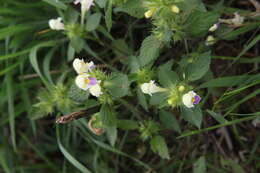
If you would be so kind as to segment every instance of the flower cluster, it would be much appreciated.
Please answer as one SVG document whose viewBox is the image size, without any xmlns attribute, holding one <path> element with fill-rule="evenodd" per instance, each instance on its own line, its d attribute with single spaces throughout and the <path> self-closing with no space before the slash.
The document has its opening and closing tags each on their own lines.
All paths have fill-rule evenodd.
<svg viewBox="0 0 260 173">
<path fill-rule="evenodd" d="M 200 103 L 201 99 L 201 97 L 193 91 L 188 91 L 187 93 L 181 94 L 182 96 L 181 95 L 182 104 L 188 108 L 193 108 L 194 106 L 195 105 Z M 159 87 L 156 85 L 154 80 L 152 80 L 148 83 L 144 83 L 140 85 L 140 87 L 143 93 L 148 94 L 151 96 L 152 96 L 152 94 L 159 92 L 163 92 L 168 91 L 168 89 Z M 179 97 L 174 95 L 178 95 L 175 91 L 173 97 L 173 99 L 170 98 L 168 101 L 168 102 L 170 105 L 173 104 L 173 100 L 175 101 L 179 99 L 175 99 L 175 97 Z M 178 87 L 177 91 L 178 93 L 182 93 L 185 89 L 185 87 L 181 85 L 181 86 Z M 176 88 L 172 89 L 175 90 L 175 89 Z M 170 89 L 169 90 L 170 92 Z"/>
<path fill-rule="evenodd" d="M 74 3 L 76 5 L 80 3 L 81 5 L 81 24 L 85 23 L 84 22 L 85 15 L 86 13 L 90 8 L 90 7 L 94 5 L 94 0 L 75 0 Z M 65 30 L 65 26 L 63 22 L 62 23 L 62 19 L 63 18 L 59 17 L 56 19 L 50 19 L 49 22 L 49 27 L 53 30 Z"/>
<path fill-rule="evenodd" d="M 78 75 L 75 80 L 76 85 L 81 89 L 85 90 L 85 91 L 89 90 L 90 94 L 91 94 L 96 97 L 98 97 L 103 94 L 100 84 L 101 84 L 101 81 L 91 75 L 91 73 L 95 68 L 95 66 L 93 62 L 92 61 L 88 63 L 81 59 L 76 58 L 73 62 L 73 67 L 77 73 Z"/>
</svg>

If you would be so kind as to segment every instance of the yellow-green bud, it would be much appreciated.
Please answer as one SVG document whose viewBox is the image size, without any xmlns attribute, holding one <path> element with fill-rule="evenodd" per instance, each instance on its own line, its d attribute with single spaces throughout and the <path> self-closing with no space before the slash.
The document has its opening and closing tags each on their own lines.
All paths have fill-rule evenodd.
<svg viewBox="0 0 260 173">
<path fill-rule="evenodd" d="M 148 10 L 148 11 L 144 13 L 145 17 L 145 18 L 149 18 L 152 17 L 155 11 L 155 9 L 152 9 Z"/>
<path fill-rule="evenodd" d="M 180 10 L 176 5 L 172 5 L 171 7 L 171 11 L 174 13 L 179 13 L 180 11 Z"/>
<path fill-rule="evenodd" d="M 179 86 L 178 90 L 179 92 L 183 92 L 185 89 L 186 88 L 182 85 L 180 86 Z"/>
<path fill-rule="evenodd" d="M 206 40 L 206 45 L 208 46 L 212 45 L 216 42 L 215 38 L 211 35 L 209 35 Z"/>
</svg>

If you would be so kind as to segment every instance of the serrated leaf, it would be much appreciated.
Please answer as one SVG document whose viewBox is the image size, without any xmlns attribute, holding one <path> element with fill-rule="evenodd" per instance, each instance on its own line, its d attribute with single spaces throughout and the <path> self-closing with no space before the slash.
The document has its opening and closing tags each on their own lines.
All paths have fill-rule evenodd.
<svg viewBox="0 0 260 173">
<path fill-rule="evenodd" d="M 133 130 L 138 129 L 139 125 L 138 126 L 138 122 L 131 120 L 117 120 L 117 127 L 122 129 L 125 130 Z"/>
<path fill-rule="evenodd" d="M 143 9 L 142 2 L 139 0 L 128 0 L 127 2 L 122 4 L 117 8 L 114 10 L 117 12 L 124 12 L 134 17 L 138 18 L 142 18 L 144 17 L 145 9 L 144 7 Z"/>
<path fill-rule="evenodd" d="M 100 114 L 102 123 L 103 123 L 105 127 L 112 127 L 116 126 L 116 117 L 112 107 L 106 104 L 105 104 L 101 106 Z"/>
<path fill-rule="evenodd" d="M 102 16 L 101 13 L 95 13 L 91 15 L 90 15 L 87 20 L 86 26 L 86 30 L 88 31 L 92 31 L 96 29 L 99 25 L 100 24 L 101 16 Z"/>
<path fill-rule="evenodd" d="M 89 93 L 88 89 L 87 91 L 81 89 L 74 83 L 73 83 L 70 88 L 69 93 L 68 91 L 69 98 L 76 102 L 77 102 L 81 103 L 86 101 L 87 99 L 88 101 Z"/>
<path fill-rule="evenodd" d="M 206 173 L 206 161 L 204 156 L 201 157 L 197 160 L 193 166 L 193 173 Z"/>
<path fill-rule="evenodd" d="M 172 71 L 171 69 L 173 64 L 173 61 L 170 61 L 165 64 L 161 65 L 158 69 L 158 76 L 160 84 L 165 87 L 171 87 L 171 86 L 176 84 L 177 83 L 179 79 L 177 73 Z"/>
<path fill-rule="evenodd" d="M 113 146 L 114 148 L 117 137 L 117 130 L 116 126 L 112 126 L 114 127 L 107 127 L 106 130 L 106 134 L 111 146 Z"/>
<path fill-rule="evenodd" d="M 161 136 L 156 136 L 152 138 L 150 142 L 151 147 L 152 151 L 160 155 L 160 157 L 162 157 L 164 159 L 170 159 L 168 148 L 164 138 Z"/>
<path fill-rule="evenodd" d="M 142 67 L 150 63 L 155 60 L 159 55 L 161 44 L 161 42 L 154 36 L 153 35 L 146 37 L 143 41 L 140 50 L 140 54 L 138 58 L 140 63 L 141 68 Z"/>
<path fill-rule="evenodd" d="M 186 72 L 185 73 L 187 80 L 192 81 L 193 81 L 200 79 L 209 69 L 211 60 L 210 52 L 208 52 L 194 56 L 191 61 L 186 68 Z"/>
<path fill-rule="evenodd" d="M 129 91 L 129 83 L 127 75 L 120 73 L 113 73 L 109 78 L 109 79 L 104 82 L 104 85 L 107 90 L 108 88 L 108 90 L 113 97 L 118 98 L 122 97 L 127 95 Z"/>
<path fill-rule="evenodd" d="M 163 127 L 175 130 L 176 131 L 179 133 L 181 133 L 181 130 L 179 124 L 174 115 L 169 112 L 163 110 L 161 111 L 160 112 L 159 116 L 161 123 L 162 121 Z"/>
<path fill-rule="evenodd" d="M 208 33 L 209 28 L 218 21 L 219 17 L 219 14 L 215 12 L 205 12 L 197 10 L 196 10 L 192 12 L 188 18 L 186 23 L 184 27 L 186 29 L 184 29 L 187 34 L 193 37 L 200 37 Z"/>
<path fill-rule="evenodd" d="M 198 107 L 192 108 L 188 108 L 184 106 L 183 108 L 182 106 L 182 114 L 181 114 L 184 119 L 185 120 L 199 128 L 200 128 L 202 122 L 203 116 L 200 108 Z"/>
</svg>

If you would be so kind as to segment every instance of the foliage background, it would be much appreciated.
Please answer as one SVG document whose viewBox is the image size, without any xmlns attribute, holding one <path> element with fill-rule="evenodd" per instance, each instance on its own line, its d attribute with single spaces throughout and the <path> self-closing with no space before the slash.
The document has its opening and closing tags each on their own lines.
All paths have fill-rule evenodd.
<svg viewBox="0 0 260 173">
<path fill-rule="evenodd" d="M 73 4 L 71 0 L 44 0 L 40 1 L 24 0 L 0 0 L 0 96 L 1 124 L 0 137 L 0 156 L 1 172 L 11 173 L 16 172 L 89 172 L 107 173 L 122 172 L 200 172 L 259 172 L 260 168 L 259 142 L 260 144 L 259 126 L 252 125 L 252 121 L 259 116 L 259 84 L 260 80 L 259 67 L 259 6 L 254 6 L 251 1 L 238 0 L 222 1 L 195 1 L 202 3 L 209 11 L 200 14 L 198 18 L 191 19 L 189 25 L 179 24 L 181 29 L 176 31 L 171 38 L 167 34 L 171 31 L 161 18 L 152 20 L 143 18 L 143 14 L 147 11 L 138 0 L 95 0 L 96 5 L 91 9 L 92 21 L 87 13 L 86 33 L 75 26 L 67 33 L 49 30 L 48 20 L 60 16 L 68 23 L 75 24 L 80 14 L 80 7 Z M 164 137 L 168 147 L 170 159 L 163 159 L 152 151 L 149 141 L 142 141 L 138 130 L 128 122 L 121 127 L 116 136 L 95 136 L 87 127 L 87 121 L 90 115 L 98 111 L 99 103 L 92 97 L 85 103 L 86 97 L 73 84 L 75 76 L 71 64 L 74 57 L 83 57 L 100 64 L 100 68 L 109 74 L 113 72 L 128 74 L 127 82 L 122 76 L 113 83 L 117 84 L 121 82 L 126 83 L 131 79 L 129 74 L 136 71 L 136 58 L 141 59 L 138 65 L 147 67 L 152 61 L 155 69 L 173 59 L 173 67 L 177 67 L 185 59 L 185 55 L 200 53 L 200 45 L 211 52 L 211 59 L 210 70 L 198 80 L 191 84 L 200 92 L 203 97 L 202 107 L 203 113 L 202 127 L 199 129 L 187 122 L 182 120 L 179 110 L 160 111 L 154 106 L 147 107 L 146 103 L 136 101 L 134 92 L 130 94 L 126 91 L 125 97 L 118 96 L 120 104 L 116 104 L 117 118 L 138 121 L 153 120 L 161 124 L 160 135 Z M 210 47 L 205 47 L 205 40 L 210 26 L 216 22 L 218 17 L 231 18 L 234 12 L 238 12 L 246 16 L 246 21 L 241 27 L 235 28 L 223 26 L 215 34 L 218 42 Z M 55 119 L 60 116 L 84 109 L 89 109 L 88 116 L 64 125 L 55 125 Z M 160 36 L 164 44 L 163 49 L 160 42 L 154 41 L 154 35 Z M 161 153 L 165 146 L 159 146 Z M 213 15 L 211 19 L 204 17 Z M 109 108 L 103 106 L 103 111 Z M 186 1 L 191 5 L 197 4 Z M 250 14 L 257 14 L 253 18 Z M 75 100 L 84 103 L 78 104 Z"/>
</svg>

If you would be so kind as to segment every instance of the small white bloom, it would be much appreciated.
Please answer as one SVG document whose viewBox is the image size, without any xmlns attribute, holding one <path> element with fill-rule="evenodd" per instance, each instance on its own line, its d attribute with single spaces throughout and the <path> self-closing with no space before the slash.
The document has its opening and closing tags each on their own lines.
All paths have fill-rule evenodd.
<svg viewBox="0 0 260 173">
<path fill-rule="evenodd" d="M 89 88 L 89 92 L 94 96 L 98 97 L 102 94 L 104 93 L 101 91 L 101 87 L 100 85 L 101 81 L 99 81 L 95 78 L 94 77 L 90 77 L 88 74 L 84 73 L 85 74 L 80 74 L 76 77 L 75 82 L 77 86 L 81 89 L 85 90 L 86 92 Z"/>
<path fill-rule="evenodd" d="M 199 95 L 198 95 L 193 91 L 189 91 L 189 92 L 183 95 L 182 100 L 183 104 L 187 107 L 189 108 L 193 108 L 194 106 L 194 104 L 198 104 L 199 103 L 201 99 Z"/>
<path fill-rule="evenodd" d="M 209 31 L 212 32 L 216 31 L 218 28 L 218 24 L 215 24 L 209 28 Z"/>
<path fill-rule="evenodd" d="M 95 0 L 75 0 L 74 3 L 75 4 L 76 4 L 80 3 L 81 5 L 81 11 L 83 14 L 90 9 L 91 6 L 94 5 L 93 1 Z"/>
<path fill-rule="evenodd" d="M 82 75 L 78 75 L 75 80 L 76 85 L 80 88 L 84 90 L 87 90 L 91 87 L 87 84 L 89 84 L 89 75 L 87 74 L 80 74 Z"/>
<path fill-rule="evenodd" d="M 98 97 L 104 93 L 101 91 L 101 87 L 99 83 L 100 83 L 100 81 L 98 81 L 98 84 L 97 84 L 93 86 L 89 89 L 90 92 L 93 96 Z"/>
<path fill-rule="evenodd" d="M 85 63 L 83 59 L 76 58 L 73 62 L 73 67 L 78 74 L 81 74 L 86 73 L 90 71 L 94 68 L 95 68 L 95 66 L 93 62 L 92 61 L 88 63 Z"/>
<path fill-rule="evenodd" d="M 141 89 L 143 93 L 148 94 L 151 96 L 153 95 L 151 94 L 158 92 L 162 92 L 164 89 L 157 86 L 154 82 L 154 80 L 152 80 L 148 83 L 144 83 L 141 85 Z"/>
<path fill-rule="evenodd" d="M 233 14 L 236 16 L 232 19 L 231 18 L 231 22 L 235 25 L 242 25 L 244 21 L 244 17 L 239 15 L 237 12 Z"/>
<path fill-rule="evenodd" d="M 64 24 L 62 22 L 62 18 L 60 17 L 56 18 L 58 19 L 53 19 L 49 20 L 49 27 L 53 30 L 64 30 L 65 28 L 64 29 Z"/>
</svg>

